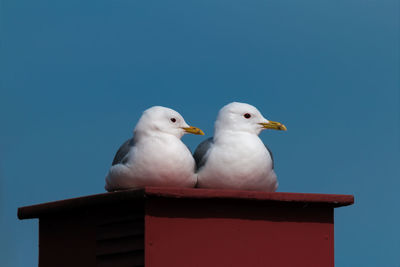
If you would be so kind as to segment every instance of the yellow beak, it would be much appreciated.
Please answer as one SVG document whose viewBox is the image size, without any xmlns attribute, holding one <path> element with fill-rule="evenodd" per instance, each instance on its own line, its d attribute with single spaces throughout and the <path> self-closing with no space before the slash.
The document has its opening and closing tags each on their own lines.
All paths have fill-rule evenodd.
<svg viewBox="0 0 400 267">
<path fill-rule="evenodd" d="M 267 123 L 258 123 L 264 127 L 262 128 L 269 129 L 280 130 L 287 131 L 287 128 L 282 124 L 278 122 L 270 121 Z"/>
<path fill-rule="evenodd" d="M 183 127 L 184 131 L 187 133 L 189 133 L 199 135 L 204 135 L 204 132 L 200 129 L 196 127 L 192 126 L 188 127 Z"/>
</svg>

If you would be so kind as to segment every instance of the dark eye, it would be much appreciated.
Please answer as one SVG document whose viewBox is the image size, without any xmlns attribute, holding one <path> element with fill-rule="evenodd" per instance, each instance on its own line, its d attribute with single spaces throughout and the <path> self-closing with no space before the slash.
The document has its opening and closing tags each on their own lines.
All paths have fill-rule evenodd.
<svg viewBox="0 0 400 267">
<path fill-rule="evenodd" d="M 176 119 L 174 118 L 169 119 L 171 120 L 171 122 L 175 123 L 176 121 Z"/>
<path fill-rule="evenodd" d="M 245 113 L 243 116 L 247 119 L 248 119 L 252 116 L 248 113 Z"/>
</svg>

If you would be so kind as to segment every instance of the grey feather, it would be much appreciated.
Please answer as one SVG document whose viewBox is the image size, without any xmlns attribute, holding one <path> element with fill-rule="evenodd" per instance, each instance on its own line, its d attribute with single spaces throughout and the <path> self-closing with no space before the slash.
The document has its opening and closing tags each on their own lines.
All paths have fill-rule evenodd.
<svg viewBox="0 0 400 267">
<path fill-rule="evenodd" d="M 204 166 L 207 160 L 206 155 L 207 152 L 213 143 L 213 137 L 210 137 L 198 145 L 193 155 L 194 158 L 196 163 L 196 171 L 197 171 L 203 166 Z"/>
<path fill-rule="evenodd" d="M 270 155 L 272 162 L 272 169 L 274 169 L 274 160 L 272 152 L 267 145 L 264 144 L 266 148 Z"/>
<path fill-rule="evenodd" d="M 134 138 L 130 138 L 132 139 L 129 139 L 121 145 L 116 154 L 113 160 L 112 165 L 112 166 L 118 164 L 122 163 L 123 164 L 127 162 L 128 158 L 127 156 L 132 146 L 133 147 L 135 143 L 134 140 Z"/>
</svg>

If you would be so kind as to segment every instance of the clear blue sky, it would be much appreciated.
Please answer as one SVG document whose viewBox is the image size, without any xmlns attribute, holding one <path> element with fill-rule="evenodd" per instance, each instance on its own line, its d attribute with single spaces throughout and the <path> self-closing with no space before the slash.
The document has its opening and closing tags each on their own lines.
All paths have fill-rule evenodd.
<svg viewBox="0 0 400 267">
<path fill-rule="evenodd" d="M 289 1 L 265 0 L 167 0 L 94 0 L 90 1 L 16 0 L 1 0 L 0 143 L 0 266 L 37 266 L 38 252 L 38 225 L 36 220 L 18 221 L 16 215 L 19 206 L 103 192 L 104 178 L 117 147 L 131 135 L 132 130 L 143 110 L 154 105 L 168 106 L 182 113 L 187 122 L 204 130 L 207 138 L 212 135 L 214 120 L 219 109 L 231 101 L 247 102 L 259 108 L 265 117 L 285 123 L 288 132 L 262 132 L 261 137 L 274 152 L 276 169 L 280 183 L 279 191 L 355 194 L 355 206 L 337 209 L 335 215 L 336 266 L 400 266 L 400 211 L 399 190 L 400 184 L 399 1 L 323 0 Z M 182 140 L 193 149 L 205 137 L 185 136 Z"/>
</svg>

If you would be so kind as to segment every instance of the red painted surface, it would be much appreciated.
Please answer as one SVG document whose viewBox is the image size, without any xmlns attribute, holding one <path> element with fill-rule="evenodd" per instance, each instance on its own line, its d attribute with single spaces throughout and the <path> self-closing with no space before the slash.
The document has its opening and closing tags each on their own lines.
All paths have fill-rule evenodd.
<svg viewBox="0 0 400 267">
<path fill-rule="evenodd" d="M 333 207 L 312 207 L 306 208 L 295 206 L 267 206 L 260 204 L 231 201 L 216 204 L 214 200 L 189 200 L 161 199 L 149 199 L 146 207 L 145 230 L 145 261 L 147 267 L 172 266 L 271 266 L 288 267 L 299 266 L 309 267 L 334 266 L 334 240 Z"/>
<path fill-rule="evenodd" d="M 132 266 L 163 267 L 220 266 L 329 267 L 334 267 L 334 231 L 333 216 L 334 208 L 353 204 L 354 198 L 350 195 L 306 194 L 300 193 L 270 193 L 245 191 L 170 188 L 152 188 L 138 190 L 131 190 L 87 196 L 18 208 L 19 219 L 39 218 L 40 232 L 39 242 L 40 266 Z"/>
</svg>

